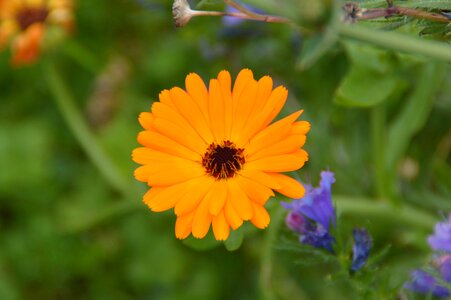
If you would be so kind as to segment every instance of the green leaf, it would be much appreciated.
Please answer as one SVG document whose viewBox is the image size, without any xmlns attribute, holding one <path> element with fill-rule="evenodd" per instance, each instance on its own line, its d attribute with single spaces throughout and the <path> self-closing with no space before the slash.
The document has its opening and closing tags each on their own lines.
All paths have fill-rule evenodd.
<svg viewBox="0 0 451 300">
<path fill-rule="evenodd" d="M 389 128 L 387 146 L 387 155 L 385 163 L 386 169 L 393 168 L 406 151 L 410 141 L 414 135 L 425 123 L 433 105 L 433 95 L 441 85 L 445 71 L 443 63 L 427 63 L 420 74 L 414 90 L 407 100 L 403 110 Z"/>
<path fill-rule="evenodd" d="M 368 107 L 378 104 L 386 100 L 397 91 L 398 87 L 404 87 L 405 83 L 395 75 L 391 74 L 382 74 L 371 70 L 371 69 L 354 66 L 349 72 L 340 85 L 336 93 L 334 101 L 338 104 L 349 106 Z"/>
<path fill-rule="evenodd" d="M 233 229 L 230 233 L 230 235 L 228 239 L 224 242 L 225 248 L 229 251 L 234 251 L 240 248 L 244 238 L 242 227 L 239 228 L 239 229 L 235 231 Z"/>
<path fill-rule="evenodd" d="M 346 52 L 347 56 L 353 65 L 357 65 L 382 73 L 390 71 L 393 67 L 393 62 L 394 64 L 396 58 L 393 52 L 391 52 L 366 44 L 359 42 L 349 41 L 342 42 Z"/>
<path fill-rule="evenodd" d="M 210 250 L 220 245 L 220 242 L 215 239 L 211 231 L 202 239 L 197 239 L 191 236 L 184 240 L 183 241 L 184 244 L 191 248 L 195 250 L 202 251 Z"/>
<path fill-rule="evenodd" d="M 333 46 L 334 46 L 338 38 L 338 36 L 333 26 L 329 26 L 325 32 L 317 35 L 305 41 L 305 44 L 297 65 L 298 68 L 302 70 L 310 67 L 319 59 Z"/>
</svg>

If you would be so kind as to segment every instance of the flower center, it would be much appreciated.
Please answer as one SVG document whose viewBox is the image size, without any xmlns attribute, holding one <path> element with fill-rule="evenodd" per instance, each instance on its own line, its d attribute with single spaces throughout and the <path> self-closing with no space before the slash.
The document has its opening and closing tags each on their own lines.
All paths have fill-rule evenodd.
<svg viewBox="0 0 451 300">
<path fill-rule="evenodd" d="M 30 26 L 35 23 L 41 23 L 45 21 L 49 13 L 47 9 L 42 7 L 40 8 L 24 8 L 17 12 L 16 19 L 22 30 L 26 29 Z"/>
<path fill-rule="evenodd" d="M 244 149 L 238 148 L 235 145 L 235 144 L 229 141 L 225 141 L 220 145 L 213 143 L 207 148 L 207 150 L 202 159 L 202 165 L 205 169 L 207 173 L 217 179 L 221 179 L 232 178 L 242 167 L 245 162 L 243 153 Z"/>
</svg>

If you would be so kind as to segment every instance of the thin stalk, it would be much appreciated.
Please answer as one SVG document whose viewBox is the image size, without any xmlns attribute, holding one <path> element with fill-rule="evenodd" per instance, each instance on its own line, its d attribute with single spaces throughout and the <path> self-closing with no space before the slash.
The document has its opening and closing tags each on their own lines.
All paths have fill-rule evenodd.
<svg viewBox="0 0 451 300">
<path fill-rule="evenodd" d="M 339 214 L 369 216 L 378 217 L 386 220 L 390 222 L 398 223 L 410 226 L 411 228 L 415 228 L 427 231 L 431 230 L 438 219 L 426 212 L 416 209 L 406 204 L 395 207 L 386 202 L 376 201 L 372 199 L 351 197 L 339 195 L 334 195 L 333 198 L 337 205 L 337 210 Z"/>
<path fill-rule="evenodd" d="M 434 13 L 422 10 L 403 7 L 393 6 L 391 7 L 385 8 L 363 9 L 361 15 L 356 15 L 356 20 L 367 20 L 381 18 L 386 18 L 394 16 L 406 16 L 413 17 L 419 19 L 425 19 L 437 22 L 446 23 L 450 23 L 450 19 L 443 15 L 442 14 Z"/>
<path fill-rule="evenodd" d="M 224 0 L 225 3 L 233 7 L 239 11 L 249 16 L 253 17 L 257 17 L 261 16 L 260 14 L 253 12 L 247 9 L 241 5 L 232 0 Z"/>
<path fill-rule="evenodd" d="M 72 96 L 62 78 L 53 64 L 49 62 L 45 65 L 44 76 L 46 77 L 48 85 L 55 101 L 65 121 L 79 143 L 87 155 L 103 176 L 111 185 L 116 190 L 126 196 L 135 188 L 131 189 L 129 183 L 121 173 L 117 167 L 103 150 L 82 116 L 75 104 Z"/>
<path fill-rule="evenodd" d="M 428 57 L 438 59 L 447 62 L 451 62 L 451 47 L 445 44 L 433 41 L 411 37 L 400 33 L 376 30 L 367 28 L 361 26 L 344 24 L 337 24 L 337 32 L 343 37 L 370 43 L 384 48 L 424 55 Z"/>
<path fill-rule="evenodd" d="M 260 288 L 263 294 L 263 299 L 270 300 L 277 299 L 274 293 L 273 288 L 272 280 L 273 262 L 273 246 L 277 237 L 277 234 L 283 221 L 284 211 L 280 205 L 277 205 L 273 213 L 271 223 L 266 233 L 265 240 L 263 246 L 263 252 L 261 258 L 261 265 L 260 276 L 259 280 Z"/>
<path fill-rule="evenodd" d="M 382 103 L 374 107 L 373 107 L 370 113 L 371 114 L 372 146 L 373 165 L 374 171 L 374 176 L 376 184 L 376 197 L 380 198 L 384 198 L 388 197 L 387 192 L 386 186 L 385 157 L 385 141 L 386 137 L 385 118 L 385 109 Z"/>
<path fill-rule="evenodd" d="M 234 17 L 247 20 L 259 21 L 271 23 L 289 23 L 292 21 L 288 19 L 283 17 L 278 16 L 266 15 L 262 15 L 256 14 L 250 15 L 240 12 L 233 12 L 211 11 L 206 11 L 192 10 L 192 16 L 225 16 Z"/>
</svg>

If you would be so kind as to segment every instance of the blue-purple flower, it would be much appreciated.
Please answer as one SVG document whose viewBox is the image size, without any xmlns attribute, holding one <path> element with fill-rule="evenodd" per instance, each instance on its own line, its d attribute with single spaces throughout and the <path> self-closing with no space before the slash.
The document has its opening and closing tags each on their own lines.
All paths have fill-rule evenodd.
<svg viewBox="0 0 451 300">
<path fill-rule="evenodd" d="M 451 296 L 450 292 L 447 288 L 442 286 L 438 284 L 436 278 L 430 274 L 422 270 L 416 270 L 411 273 L 411 281 L 405 284 L 404 287 L 412 291 L 422 294 L 430 294 L 437 297 L 441 298 L 445 298 Z"/>
<path fill-rule="evenodd" d="M 428 237 L 428 242 L 432 249 L 439 251 L 443 251 L 451 253 L 451 216 L 450 214 L 447 221 L 440 223 L 436 224 L 434 234 Z"/>
<path fill-rule="evenodd" d="M 335 181 L 333 172 L 327 171 L 322 171 L 321 176 L 320 187 L 314 188 L 310 185 L 306 184 L 306 193 L 303 198 L 295 200 L 291 203 L 282 203 L 283 206 L 290 211 L 286 219 L 287 226 L 294 231 L 300 234 L 300 239 L 301 243 L 313 246 L 317 248 L 323 248 L 333 253 L 333 245 L 335 241 L 334 237 L 330 234 L 331 224 L 335 227 L 336 221 L 335 212 L 331 197 L 331 186 Z"/>
<path fill-rule="evenodd" d="M 439 260 L 439 267 L 440 273 L 445 281 L 449 283 L 451 283 L 451 255 L 443 255 Z"/>
<path fill-rule="evenodd" d="M 444 298 L 451 296 L 451 292 L 448 288 L 443 286 L 438 283 L 440 280 L 451 283 L 451 214 L 450 214 L 447 221 L 436 224 L 434 234 L 428 237 L 428 242 L 433 250 L 439 251 L 435 256 L 433 265 L 437 269 L 438 277 L 436 277 L 422 270 L 416 270 L 411 274 L 413 279 L 404 286 L 413 291 L 424 294 L 430 294 L 437 297 Z"/>
<path fill-rule="evenodd" d="M 366 229 L 361 228 L 359 229 L 354 229 L 353 232 L 354 242 L 352 250 L 353 250 L 353 254 L 352 261 L 351 270 L 355 272 L 356 271 L 363 267 L 367 260 L 368 259 L 373 242 L 370 235 Z"/>
</svg>

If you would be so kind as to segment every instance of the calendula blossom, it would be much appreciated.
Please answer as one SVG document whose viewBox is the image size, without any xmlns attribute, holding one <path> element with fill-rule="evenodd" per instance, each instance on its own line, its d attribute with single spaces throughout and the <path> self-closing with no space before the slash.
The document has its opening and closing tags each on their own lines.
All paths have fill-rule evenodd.
<svg viewBox="0 0 451 300">
<path fill-rule="evenodd" d="M 73 8 L 72 0 L 0 0 L 0 51 L 11 44 L 12 54 L 12 61 L 13 65 L 20 65 L 33 63 L 39 56 L 41 51 L 43 38 L 50 27 L 59 27 L 68 32 L 72 28 L 73 18 L 72 12 Z"/>
<path fill-rule="evenodd" d="M 186 78 L 186 90 L 176 87 L 160 92 L 159 101 L 153 103 L 151 111 L 141 113 L 139 120 L 144 129 L 138 136 L 138 142 L 143 146 L 134 150 L 132 156 L 134 161 L 142 165 L 135 172 L 136 179 L 147 183 L 151 188 L 144 196 L 144 201 L 152 211 L 158 212 L 173 209 L 177 217 L 175 232 L 177 238 L 184 239 L 191 234 L 197 238 L 204 238 L 211 226 L 216 240 L 227 240 L 231 228 L 236 231 L 247 220 L 259 228 L 267 227 L 271 219 L 264 205 L 276 191 L 289 197 L 298 198 L 303 196 L 304 188 L 299 182 L 282 173 L 296 170 L 302 167 L 309 157 L 303 148 L 310 125 L 307 121 L 297 121 L 302 112 L 298 111 L 278 121 L 272 122 L 285 104 L 288 92 L 283 86 L 273 87 L 273 80 L 267 75 L 256 81 L 250 69 L 242 69 L 232 87 L 232 80 L 228 71 L 221 71 L 218 77 L 210 80 L 208 88 L 197 74 L 191 73 Z"/>
</svg>

